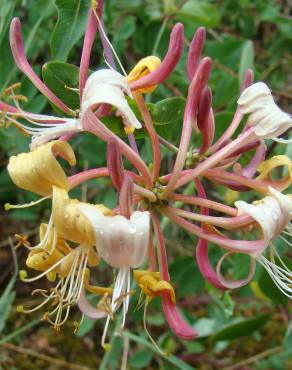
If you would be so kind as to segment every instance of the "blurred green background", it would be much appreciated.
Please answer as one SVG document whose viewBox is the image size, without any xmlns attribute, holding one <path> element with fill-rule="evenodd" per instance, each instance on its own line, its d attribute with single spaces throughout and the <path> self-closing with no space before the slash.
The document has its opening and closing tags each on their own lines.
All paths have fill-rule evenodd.
<svg viewBox="0 0 292 370">
<path fill-rule="evenodd" d="M 74 335 L 74 320 L 79 321 L 80 315 L 76 308 L 61 333 L 56 333 L 39 319 L 42 313 L 24 315 L 16 312 L 17 304 L 30 304 L 37 299 L 29 294 L 37 287 L 22 283 L 13 275 L 15 266 L 8 238 L 16 233 L 29 235 L 32 241 L 37 240 L 37 224 L 49 218 L 49 203 L 43 203 L 34 207 L 5 213 L 1 206 L 0 215 L 1 238 L 0 245 L 0 280 L 2 295 L 0 299 L 0 369 L 93 369 L 112 370 L 121 368 L 123 349 L 128 346 L 128 369 L 150 369 L 247 370 L 292 369 L 292 342 L 291 303 L 279 293 L 265 272 L 258 268 L 252 284 L 239 290 L 225 293 L 218 292 L 204 281 L 194 262 L 195 237 L 187 234 L 165 221 L 163 225 L 167 242 L 171 277 L 175 287 L 179 305 L 185 317 L 199 332 L 199 340 L 184 342 L 174 337 L 165 324 L 158 298 L 148 306 L 147 321 L 148 329 L 159 345 L 170 356 L 162 357 L 153 347 L 143 330 L 142 322 L 143 310 L 135 310 L 137 297 L 132 300 L 125 331 L 119 335 L 119 326 L 113 324 L 109 331 L 113 333 L 111 350 L 105 353 L 99 344 L 104 322 L 85 319 L 78 333 Z M 207 28 L 207 37 L 204 54 L 212 57 L 214 62 L 210 84 L 213 94 L 213 104 L 216 115 L 216 137 L 220 136 L 229 123 L 235 108 L 243 73 L 248 68 L 254 68 L 256 81 L 264 81 L 269 84 L 278 103 L 284 110 L 291 111 L 292 89 L 292 5 L 290 1 L 250 0 L 205 1 L 105 0 L 103 18 L 110 39 L 126 70 L 130 70 L 140 58 L 153 54 L 163 57 L 167 49 L 170 31 L 176 21 L 183 22 L 185 29 L 185 47 L 184 54 L 174 73 L 146 99 L 153 103 L 170 96 L 186 96 L 188 81 L 185 69 L 187 49 L 195 30 L 201 25 Z M 8 30 L 12 17 L 19 16 L 22 22 L 26 53 L 35 71 L 41 75 L 44 63 L 57 60 L 78 66 L 89 1 L 77 0 L 0 0 L 0 92 L 13 83 L 22 81 L 21 93 L 30 99 L 21 107 L 34 112 L 52 112 L 52 108 L 47 101 L 18 70 L 12 59 L 8 39 Z M 2 205 L 7 202 L 22 204 L 38 198 L 33 195 L 17 189 L 7 176 L 6 165 L 10 156 L 28 150 L 28 140 L 15 129 L 0 127 L 0 200 Z M 70 172 L 105 165 L 105 144 L 90 135 L 83 134 L 72 141 L 79 165 Z M 106 204 L 111 207 L 116 204 L 116 194 L 110 187 L 109 180 L 92 181 L 75 192 L 72 196 Z M 208 198 L 232 204 L 238 195 L 213 184 L 206 183 Z M 237 256 L 226 268 L 226 275 L 238 278 L 245 274 L 248 268 L 248 260 L 243 256 Z M 160 130 L 160 134 L 177 145 L 182 122 L 175 121 Z M 104 66 L 101 45 L 97 35 L 91 60 L 92 71 Z M 268 155 L 285 154 L 291 157 L 292 147 L 267 142 Z M 111 282 L 111 272 L 102 265 L 94 278 L 99 284 Z M 142 139 L 137 141 L 144 160 L 151 159 L 149 143 Z M 222 252 L 213 245 L 210 251 L 212 260 L 217 261 Z M 165 150 L 164 170 L 173 162 L 173 156 Z M 25 261 L 25 251 L 19 249 L 17 253 L 19 264 L 23 268 Z M 286 251 L 280 241 L 275 241 L 287 259 L 292 257 L 291 249 Z M 77 87 L 78 81 L 74 72 L 68 77 L 70 86 Z M 58 73 L 51 65 L 50 72 L 58 77 Z M 244 199 L 254 199 L 254 195 L 247 193 Z M 77 96 L 69 95 L 72 103 Z"/>
</svg>

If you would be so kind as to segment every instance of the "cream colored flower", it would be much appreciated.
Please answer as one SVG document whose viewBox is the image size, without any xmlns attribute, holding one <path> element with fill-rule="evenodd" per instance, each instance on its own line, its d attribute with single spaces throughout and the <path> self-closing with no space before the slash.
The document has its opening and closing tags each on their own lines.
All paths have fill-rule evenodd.
<svg viewBox="0 0 292 370">
<path fill-rule="evenodd" d="M 270 90 L 266 84 L 261 81 L 250 86 L 243 91 L 237 102 L 242 113 L 249 114 L 247 122 L 250 126 L 255 126 L 255 133 L 259 138 L 266 139 L 272 139 L 276 141 L 289 143 L 292 140 L 286 140 L 278 138 L 279 136 L 292 127 L 292 119 L 290 115 L 282 111 L 275 103 Z"/>
<path fill-rule="evenodd" d="M 292 298 L 292 272 L 283 261 L 271 242 L 278 237 L 282 238 L 288 245 L 292 246 L 291 242 L 285 238 L 282 234 L 292 237 L 291 229 L 292 211 L 292 197 L 281 193 L 271 187 L 269 189 L 270 194 L 261 200 L 250 204 L 243 201 L 237 201 L 235 204 L 241 214 L 247 214 L 255 220 L 261 229 L 262 236 L 265 242 L 265 250 L 269 245 L 273 261 L 268 260 L 264 255 L 264 250 L 256 255 L 250 256 L 257 259 L 267 271 L 273 280 L 282 292 L 289 297 Z M 281 265 L 276 264 L 274 261 L 274 254 L 279 261 Z"/>
</svg>

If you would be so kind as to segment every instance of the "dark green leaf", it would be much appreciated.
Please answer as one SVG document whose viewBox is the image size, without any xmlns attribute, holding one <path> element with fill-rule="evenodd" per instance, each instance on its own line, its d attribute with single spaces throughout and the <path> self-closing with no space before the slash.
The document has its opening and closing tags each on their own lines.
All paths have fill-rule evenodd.
<svg viewBox="0 0 292 370">
<path fill-rule="evenodd" d="M 185 370 L 193 370 L 195 369 L 183 361 L 173 355 L 163 356 L 160 353 L 161 358 L 167 362 L 171 364 L 176 366 L 176 369 Z M 128 332 L 124 332 L 124 336 L 126 336 L 131 340 L 144 346 L 145 347 L 158 354 L 158 353 L 155 347 L 146 339 L 140 336 L 138 336 L 127 331 Z"/>
<path fill-rule="evenodd" d="M 174 124 L 182 122 L 183 118 L 185 103 L 185 99 L 181 97 L 174 97 L 172 98 L 168 98 L 161 101 L 157 103 L 152 105 L 148 105 L 151 113 L 154 125 L 163 125 Z"/>
<path fill-rule="evenodd" d="M 70 90 L 73 88 L 77 88 L 79 79 L 79 68 L 71 64 L 66 63 L 57 61 L 47 62 L 43 67 L 42 70 L 43 79 L 45 83 L 55 94 L 59 98 L 70 108 L 74 110 L 79 109 L 80 106 L 79 95 L 76 91 Z"/>
<path fill-rule="evenodd" d="M 221 340 L 230 340 L 242 337 L 248 335 L 257 330 L 261 328 L 267 321 L 271 315 L 270 313 L 266 313 L 252 318 L 253 319 L 242 320 L 238 322 L 228 325 L 221 329 L 214 335 L 213 334 L 212 339 L 216 341 Z"/>
<path fill-rule="evenodd" d="M 128 360 L 129 365 L 135 368 L 140 369 L 145 368 L 150 362 L 152 358 L 153 354 L 149 351 L 140 351 L 138 352 L 137 352 L 129 358 L 129 362 Z"/>
<path fill-rule="evenodd" d="M 55 0 L 55 4 L 57 8 L 58 16 L 58 20 L 50 41 L 51 51 L 53 58 L 65 61 L 67 60 L 68 54 L 73 46 L 77 43 L 84 33 L 85 32 L 86 22 L 89 6 L 90 1 L 78 0 Z"/>
</svg>

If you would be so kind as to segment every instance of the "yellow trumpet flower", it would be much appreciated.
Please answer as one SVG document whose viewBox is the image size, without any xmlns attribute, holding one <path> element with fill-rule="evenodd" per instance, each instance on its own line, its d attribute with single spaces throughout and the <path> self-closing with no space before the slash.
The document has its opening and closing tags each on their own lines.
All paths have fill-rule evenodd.
<svg viewBox="0 0 292 370">
<path fill-rule="evenodd" d="M 89 268 L 98 265 L 100 259 L 93 246 L 81 245 L 75 248 L 71 248 L 62 237 L 58 235 L 55 229 L 43 223 L 40 227 L 40 238 L 44 240 L 42 248 L 31 248 L 27 245 L 30 251 L 25 264 L 30 268 L 42 272 L 38 275 L 28 279 L 26 270 L 20 270 L 20 279 L 25 282 L 32 282 L 46 276 L 49 281 L 53 282 L 57 280 L 55 287 L 49 290 L 45 289 L 36 289 L 32 294 L 41 294 L 44 299 L 40 304 L 31 309 L 24 309 L 22 305 L 17 308 L 19 312 L 30 313 L 48 304 L 54 307 L 45 314 L 44 318 L 52 324 L 57 331 L 67 320 L 71 307 L 79 301 L 82 290 L 85 289 L 96 294 L 103 295 L 111 295 L 113 289 L 95 286 L 90 284 L 90 272 Z"/>
<path fill-rule="evenodd" d="M 55 157 L 59 156 L 66 160 L 71 166 L 74 166 L 76 162 L 75 155 L 70 145 L 66 142 L 58 140 L 47 143 L 28 153 L 22 153 L 16 156 L 11 156 L 7 169 L 12 180 L 17 186 L 21 188 L 43 196 L 50 196 L 52 193 L 52 186 L 54 185 L 67 190 L 69 189 L 69 185 L 67 177 L 63 169 Z"/>
<path fill-rule="evenodd" d="M 137 80 L 155 70 L 160 66 L 161 62 L 161 61 L 158 57 L 154 56 L 148 56 L 148 57 L 141 59 L 134 67 L 130 72 L 127 77 L 127 80 L 129 83 Z M 153 91 L 156 87 L 156 84 L 155 86 L 151 86 L 143 89 L 137 90 L 137 92 L 144 93 L 149 93 Z"/>
</svg>

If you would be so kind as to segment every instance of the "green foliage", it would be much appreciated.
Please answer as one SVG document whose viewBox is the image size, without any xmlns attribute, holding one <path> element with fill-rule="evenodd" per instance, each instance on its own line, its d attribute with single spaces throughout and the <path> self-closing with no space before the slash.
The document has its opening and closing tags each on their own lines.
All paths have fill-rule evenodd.
<svg viewBox="0 0 292 370">
<path fill-rule="evenodd" d="M 47 63 L 43 66 L 42 71 L 43 80 L 48 87 L 54 92 L 56 96 L 62 100 L 67 106 L 73 110 L 79 109 L 80 106 L 79 95 L 74 89 L 78 88 L 79 76 L 79 68 L 74 65 L 62 62 L 57 61 L 53 61 Z"/>
<path fill-rule="evenodd" d="M 11 308 L 13 302 L 15 298 L 15 294 L 14 287 L 16 279 L 16 278 L 15 274 L 10 280 L 0 298 L 0 333 L 2 333 L 4 329 L 6 321 L 9 315 Z"/>
<path fill-rule="evenodd" d="M 50 41 L 51 51 L 53 58 L 61 60 L 66 61 L 69 53 L 72 48 L 80 39 L 84 33 L 88 11 L 89 1 L 81 0 L 55 0 L 55 5 L 57 9 L 58 15 L 58 20 Z"/>
</svg>

